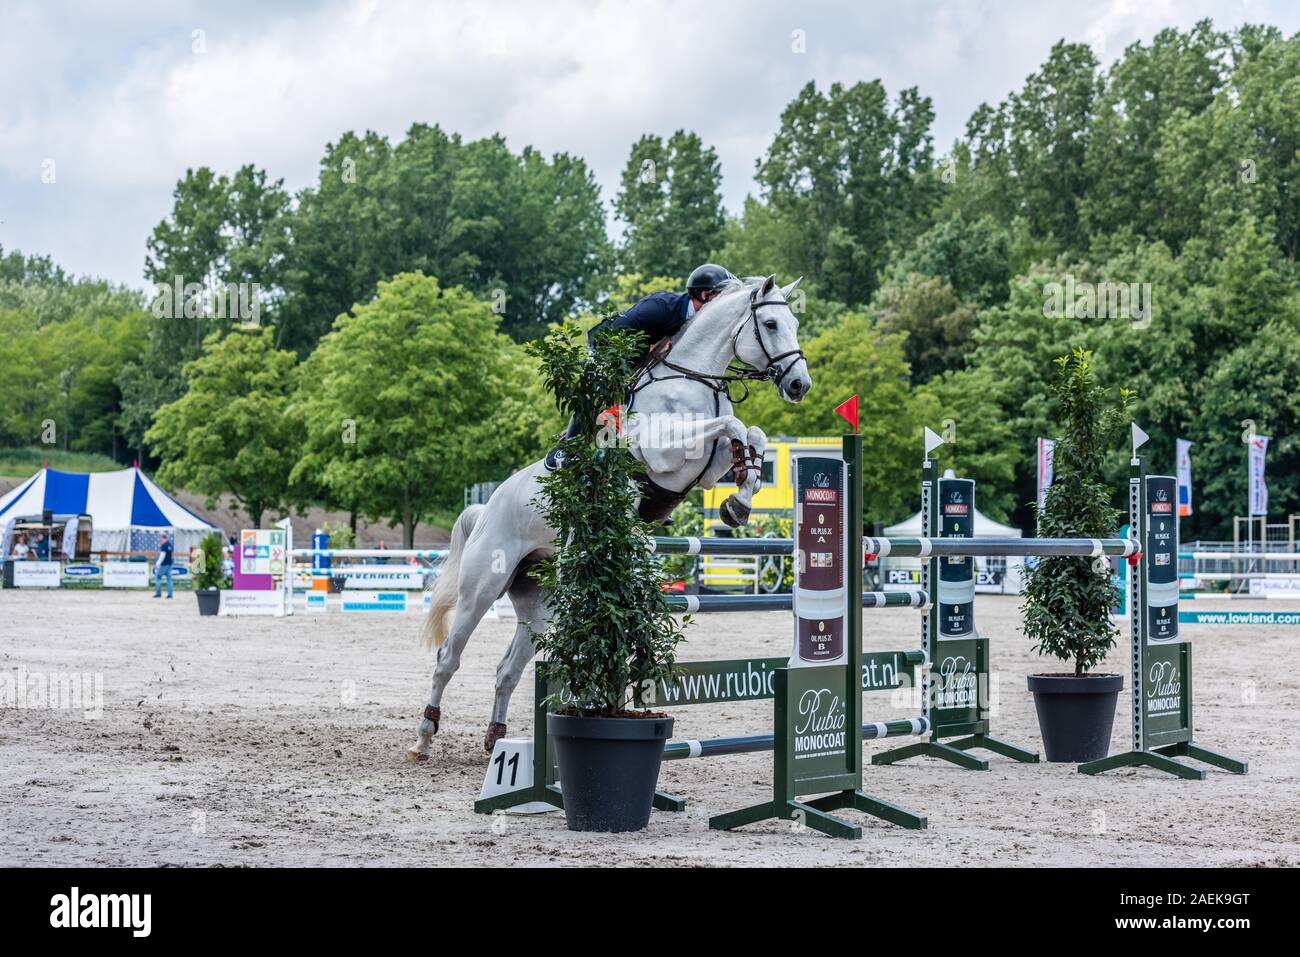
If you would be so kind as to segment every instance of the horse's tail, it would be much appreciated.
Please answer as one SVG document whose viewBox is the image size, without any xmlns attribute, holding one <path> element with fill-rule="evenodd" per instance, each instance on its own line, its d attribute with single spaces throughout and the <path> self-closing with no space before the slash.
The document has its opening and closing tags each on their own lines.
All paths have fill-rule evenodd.
<svg viewBox="0 0 1300 957">
<path fill-rule="evenodd" d="M 429 649 L 440 647 L 447 638 L 447 617 L 455 608 L 457 601 L 460 561 L 467 539 L 472 532 L 485 505 L 473 503 L 461 513 L 453 525 L 447 558 L 443 562 L 431 589 L 431 605 L 421 630 L 422 643 Z"/>
</svg>

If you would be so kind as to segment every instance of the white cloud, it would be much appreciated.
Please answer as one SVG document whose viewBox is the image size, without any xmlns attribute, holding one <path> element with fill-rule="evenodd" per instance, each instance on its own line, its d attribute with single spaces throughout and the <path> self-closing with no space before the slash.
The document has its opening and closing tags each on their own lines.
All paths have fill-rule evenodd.
<svg viewBox="0 0 1300 957">
<path fill-rule="evenodd" d="M 187 167 L 206 165 L 225 173 L 251 162 L 296 190 L 313 182 L 324 145 L 348 130 L 374 130 L 397 140 L 413 122 L 437 123 L 470 139 L 501 132 L 515 150 L 530 144 L 547 153 L 566 151 L 587 159 L 610 199 L 631 142 L 644 133 L 692 128 L 720 152 L 728 206 L 735 210 L 752 186 L 753 166 L 777 127 L 781 110 L 811 78 L 821 86 L 881 78 L 892 96 L 908 85 L 935 99 L 935 147 L 946 150 L 978 102 L 1000 100 L 1042 62 L 1056 38 L 1101 43 L 1108 61 L 1167 24 L 1185 28 L 1207 15 L 1222 29 L 1246 20 L 1270 22 L 1294 33 L 1300 16 L 1290 4 L 1246 5 L 1230 0 L 1111 0 L 1107 3 L 840 4 L 639 2 L 449 3 L 363 1 L 289 6 L 248 2 L 102 11 L 97 5 L 9 4 L 0 36 L 0 244 L 50 254 L 65 267 L 139 285 L 145 238 L 170 207 L 170 192 Z M 50 157 L 58 163 L 58 183 L 41 184 L 40 163 Z M 791 52 L 791 30 L 806 31 L 807 53 Z M 206 53 L 191 52 L 191 33 L 205 30 Z"/>
</svg>

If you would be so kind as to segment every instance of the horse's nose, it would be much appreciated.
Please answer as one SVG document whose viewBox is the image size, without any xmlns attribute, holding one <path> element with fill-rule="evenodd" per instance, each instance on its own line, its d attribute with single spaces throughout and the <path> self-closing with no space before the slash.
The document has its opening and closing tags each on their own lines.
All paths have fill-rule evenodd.
<svg viewBox="0 0 1300 957">
<path fill-rule="evenodd" d="M 787 386 L 787 390 L 791 398 L 796 400 L 802 398 L 810 387 L 810 383 L 801 377 L 792 377 Z"/>
</svg>

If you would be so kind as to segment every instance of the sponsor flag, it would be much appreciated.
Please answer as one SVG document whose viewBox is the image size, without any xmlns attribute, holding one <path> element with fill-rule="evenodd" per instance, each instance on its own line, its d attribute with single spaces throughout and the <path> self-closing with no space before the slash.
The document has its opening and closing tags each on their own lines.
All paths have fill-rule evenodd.
<svg viewBox="0 0 1300 957">
<path fill-rule="evenodd" d="M 1265 460 L 1269 438 L 1261 435 L 1252 435 L 1249 442 L 1249 516 L 1268 515 L 1268 492 L 1265 480 Z"/>
<path fill-rule="evenodd" d="M 1052 484 L 1054 471 L 1054 456 L 1055 440 L 1040 438 L 1038 440 L 1037 465 L 1037 495 L 1038 507 L 1041 512 L 1045 507 L 1047 491 Z"/>
<path fill-rule="evenodd" d="M 1176 442 L 1176 467 L 1178 498 L 1178 516 L 1183 517 L 1193 515 L 1192 492 L 1192 484 L 1190 458 L 1190 448 L 1194 443 L 1188 440 L 1178 438 Z"/>
</svg>

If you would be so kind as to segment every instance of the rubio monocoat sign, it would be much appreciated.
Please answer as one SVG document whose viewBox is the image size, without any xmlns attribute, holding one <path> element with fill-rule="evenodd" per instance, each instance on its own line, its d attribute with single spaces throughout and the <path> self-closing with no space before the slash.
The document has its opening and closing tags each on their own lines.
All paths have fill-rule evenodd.
<svg viewBox="0 0 1300 957">
<path fill-rule="evenodd" d="M 1144 613 L 1147 619 L 1148 635 L 1142 659 L 1144 669 L 1142 715 L 1144 734 L 1148 736 L 1182 729 L 1190 724 L 1190 710 L 1187 692 L 1187 665 L 1178 625 L 1178 579 L 1177 575 L 1178 523 L 1176 511 L 1176 481 L 1171 476 L 1149 476 L 1145 478 L 1147 498 L 1147 524 L 1144 550 L 1147 556 Z"/>
<path fill-rule="evenodd" d="M 795 668 L 810 665 L 841 664 L 848 662 L 845 640 L 846 556 L 846 527 L 845 504 L 846 465 L 842 458 L 813 454 L 799 454 L 794 457 L 796 480 L 796 564 L 793 602 L 795 635 L 790 667 Z"/>
<path fill-rule="evenodd" d="M 932 708 L 949 713 L 945 716 L 952 720 L 979 720 L 979 676 L 974 611 L 976 579 L 974 558 L 966 556 L 939 557 L 938 564 L 937 599 L 938 625 L 935 658 L 931 673 Z M 969 538 L 973 536 L 975 482 L 969 479 L 943 478 L 937 484 L 939 535 L 946 538 Z"/>
</svg>

